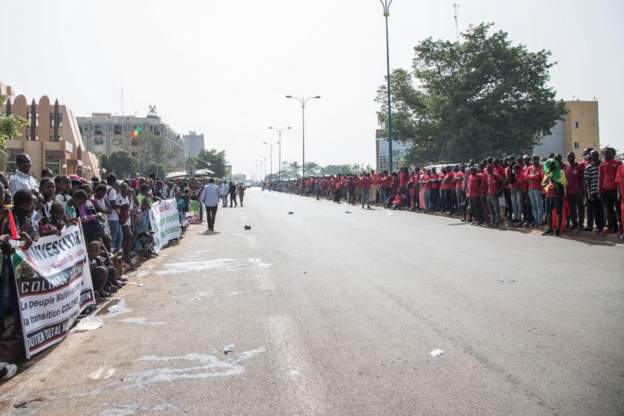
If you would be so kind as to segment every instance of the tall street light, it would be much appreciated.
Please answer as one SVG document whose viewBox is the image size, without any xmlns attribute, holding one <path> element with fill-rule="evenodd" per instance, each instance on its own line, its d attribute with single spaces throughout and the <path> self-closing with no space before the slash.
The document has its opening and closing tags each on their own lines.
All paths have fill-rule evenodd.
<svg viewBox="0 0 624 416">
<path fill-rule="evenodd" d="M 273 169 L 272 161 L 273 151 L 272 151 L 274 143 L 275 145 L 276 143 L 264 141 L 263 144 L 268 145 L 270 148 L 270 183 L 274 182 L 273 181 L 273 172 L 272 167 Z"/>
<path fill-rule="evenodd" d="M 389 39 L 388 20 L 390 13 L 390 7 L 393 0 L 379 0 L 383 7 L 385 20 L 386 38 L 386 48 L 387 80 L 387 104 L 388 108 L 387 113 L 388 113 L 387 120 L 388 139 L 389 149 L 389 171 L 392 172 L 393 168 L 392 139 L 392 124 L 391 101 L 391 81 L 390 68 L 389 45 Z"/>
<path fill-rule="evenodd" d="M 269 129 L 278 131 L 278 151 L 279 155 L 278 160 L 278 183 L 280 182 L 281 178 L 281 144 L 282 132 L 285 130 L 290 130 L 291 128 L 290 126 L 286 127 L 280 127 L 268 126 Z"/>
<path fill-rule="evenodd" d="M 302 109 L 302 179 L 305 178 L 305 107 L 307 102 L 313 99 L 320 99 L 322 96 L 304 97 L 295 97 L 287 94 L 286 99 L 295 99 L 300 102 Z"/>
</svg>

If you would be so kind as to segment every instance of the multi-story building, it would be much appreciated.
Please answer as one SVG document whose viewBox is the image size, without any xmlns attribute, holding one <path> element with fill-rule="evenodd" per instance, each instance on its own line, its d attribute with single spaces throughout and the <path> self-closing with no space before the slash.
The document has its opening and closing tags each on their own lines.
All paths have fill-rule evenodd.
<svg viewBox="0 0 624 416">
<path fill-rule="evenodd" d="M 381 173 L 385 170 L 389 170 L 389 144 L 386 131 L 382 129 L 376 129 L 376 170 Z M 393 140 L 392 144 L 393 168 L 395 170 L 399 167 L 400 161 L 409 153 L 409 145 L 401 141 Z"/>
<path fill-rule="evenodd" d="M 186 157 L 196 157 L 201 151 L 205 149 L 204 134 L 198 134 L 194 131 L 189 131 L 189 133 L 183 136 L 186 147 L 187 152 Z"/>
<path fill-rule="evenodd" d="M 92 113 L 90 117 L 78 117 L 78 125 L 83 136 L 88 150 L 99 155 L 109 155 L 115 151 L 124 150 L 139 160 L 144 156 L 145 138 L 149 137 L 158 139 L 163 153 L 164 171 L 184 170 L 185 164 L 186 147 L 180 135 L 178 134 L 156 114 L 155 110 L 152 106 L 147 116 L 143 117 L 119 115 L 113 115 L 109 113 Z"/>
<path fill-rule="evenodd" d="M 559 121 L 552 130 L 550 135 L 544 136 L 539 138 L 539 144 L 534 147 L 533 153 L 542 156 L 552 153 L 559 153 L 565 157 L 569 152 L 574 152 L 578 160 L 582 155 L 583 149 L 588 148 L 600 149 L 599 128 L 599 122 L 598 101 L 565 101 L 567 113 L 564 117 L 564 119 Z"/>
<path fill-rule="evenodd" d="M 30 156 L 32 163 L 32 174 L 39 179 L 42 169 L 50 169 L 55 175 L 62 174 L 67 175 L 76 174 L 87 178 L 100 176 L 99 162 L 96 156 L 88 151 L 84 144 L 74 115 L 66 105 L 59 104 L 58 100 L 51 104 L 50 99 L 44 95 L 37 102 L 33 99 L 29 104 L 25 96 L 21 95 L 15 96 L 11 87 L 0 84 L 0 94 L 7 96 L 8 100 L 0 107 L 0 111 L 8 115 L 20 116 L 29 122 L 28 126 L 22 128 L 19 136 L 7 140 L 8 159 L 6 169 L 9 174 L 16 170 L 15 159 L 18 154 L 25 153 Z"/>
</svg>

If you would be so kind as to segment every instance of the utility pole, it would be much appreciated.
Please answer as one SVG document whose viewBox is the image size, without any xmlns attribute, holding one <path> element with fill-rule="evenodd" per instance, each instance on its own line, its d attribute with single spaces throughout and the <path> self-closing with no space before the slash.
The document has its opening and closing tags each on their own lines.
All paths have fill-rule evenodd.
<svg viewBox="0 0 624 416">
<path fill-rule="evenodd" d="M 293 99 L 297 100 L 301 104 L 302 112 L 302 181 L 305 177 L 305 110 L 307 102 L 313 99 L 320 99 L 322 96 L 302 97 L 295 97 L 287 94 L 286 99 Z"/>
<path fill-rule="evenodd" d="M 269 129 L 278 131 L 278 154 L 279 152 L 278 161 L 278 184 L 281 180 L 281 168 L 282 164 L 281 159 L 281 146 L 282 132 L 285 130 L 290 130 L 291 128 L 290 126 L 286 127 L 280 127 L 268 126 Z"/>
</svg>

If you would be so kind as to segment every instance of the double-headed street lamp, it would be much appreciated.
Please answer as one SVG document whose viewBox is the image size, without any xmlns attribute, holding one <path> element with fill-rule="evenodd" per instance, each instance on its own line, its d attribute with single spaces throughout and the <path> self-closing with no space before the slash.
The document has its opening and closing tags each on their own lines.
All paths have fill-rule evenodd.
<svg viewBox="0 0 624 416">
<path fill-rule="evenodd" d="M 300 102 L 302 109 L 302 179 L 305 178 L 305 107 L 307 102 L 313 99 L 320 99 L 322 96 L 304 97 L 295 97 L 287 94 L 286 99 L 295 99 Z"/>
<path fill-rule="evenodd" d="M 392 143 L 392 124 L 391 101 L 391 80 L 390 69 L 389 46 L 389 39 L 388 20 L 390 13 L 390 7 L 393 0 L 380 0 L 383 7 L 385 20 L 386 36 L 386 48 L 387 80 L 387 114 L 388 112 L 387 121 L 389 153 L 389 170 L 392 174 L 393 166 Z"/>
<path fill-rule="evenodd" d="M 274 182 L 273 181 L 273 172 L 272 167 L 273 169 L 272 161 L 272 157 L 273 153 L 272 149 L 274 144 L 276 144 L 276 143 L 264 141 L 263 144 L 270 146 L 270 183 Z"/>
<path fill-rule="evenodd" d="M 291 128 L 290 126 L 286 127 L 279 127 L 269 126 L 268 128 L 272 130 L 276 130 L 278 133 L 278 151 L 279 155 L 278 159 L 278 182 L 280 182 L 281 178 L 281 144 L 282 132 L 285 130 L 290 130 Z"/>
</svg>

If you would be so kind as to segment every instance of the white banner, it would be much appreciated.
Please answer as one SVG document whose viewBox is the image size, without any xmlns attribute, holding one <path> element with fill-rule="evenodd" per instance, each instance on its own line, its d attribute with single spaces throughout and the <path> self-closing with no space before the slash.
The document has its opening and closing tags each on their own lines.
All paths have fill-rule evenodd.
<svg viewBox="0 0 624 416">
<path fill-rule="evenodd" d="M 22 329 L 27 359 L 62 340 L 65 336 L 81 312 L 88 306 L 95 304 L 86 246 L 82 231 L 79 226 L 73 225 L 64 228 L 60 236 L 56 235 L 44 237 L 33 243 L 27 251 L 17 247 L 12 259 L 12 263 L 17 289 Z"/>
<path fill-rule="evenodd" d="M 174 199 L 158 201 L 152 206 L 149 212 L 154 241 L 154 250 L 157 252 L 167 245 L 170 241 L 178 239 L 181 237 L 180 219 L 175 198 Z"/>
</svg>

